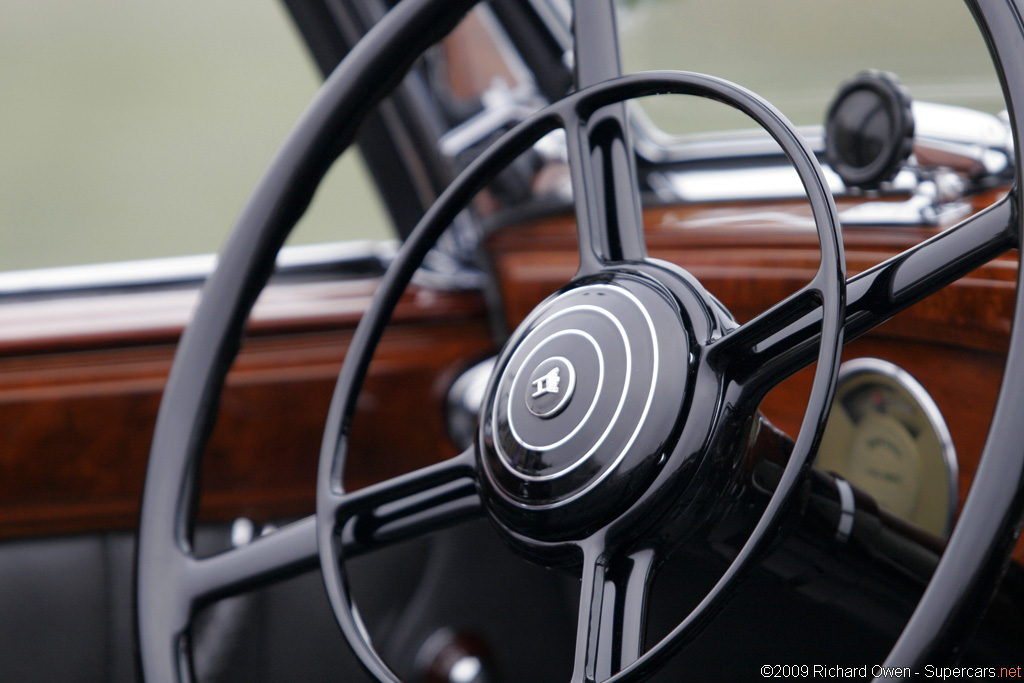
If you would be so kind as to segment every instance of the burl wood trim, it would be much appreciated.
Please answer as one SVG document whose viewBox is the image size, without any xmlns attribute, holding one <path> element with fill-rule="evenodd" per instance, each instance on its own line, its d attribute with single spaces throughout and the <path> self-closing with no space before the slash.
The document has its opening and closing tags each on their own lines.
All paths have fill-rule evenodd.
<svg viewBox="0 0 1024 683">
<path fill-rule="evenodd" d="M 84 307 L 81 299 L 47 302 L 35 325 L 27 313 L 28 303 L 13 312 L 0 305 L 0 328 L 6 331 L 0 359 L 0 538 L 135 527 L 154 421 L 177 339 L 196 293 L 183 290 L 166 293 L 146 318 L 150 292 L 91 297 Z M 244 514 L 258 520 L 312 513 L 314 506 L 316 467 L 327 406 L 354 327 L 377 282 L 308 282 L 269 288 L 257 307 L 250 334 L 227 381 L 216 426 L 204 458 L 200 519 L 229 520 Z M 491 352 L 493 344 L 478 296 L 414 290 L 403 299 L 394 324 L 382 339 L 357 410 L 346 482 L 353 488 L 454 455 L 444 424 L 443 399 L 448 387 L 466 364 Z M 136 329 L 124 331 L 136 314 L 143 320 Z M 65 319 L 50 318 L 65 309 Z"/>
</svg>

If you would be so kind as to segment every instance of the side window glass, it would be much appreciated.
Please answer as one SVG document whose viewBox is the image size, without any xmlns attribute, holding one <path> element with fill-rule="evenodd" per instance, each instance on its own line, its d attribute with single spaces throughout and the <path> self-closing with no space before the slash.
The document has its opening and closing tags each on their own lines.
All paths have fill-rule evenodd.
<svg viewBox="0 0 1024 683">
<path fill-rule="evenodd" d="M 0 9 L 0 228 L 3 232 L 0 271 L 213 252 L 218 250 L 258 177 L 320 83 L 320 77 L 281 2 L 179 0 L 172 3 L 103 0 L 97 2 L 9 0 Z M 290 243 L 307 243 L 393 236 L 389 221 L 356 150 L 352 150 L 335 166 Z"/>
</svg>

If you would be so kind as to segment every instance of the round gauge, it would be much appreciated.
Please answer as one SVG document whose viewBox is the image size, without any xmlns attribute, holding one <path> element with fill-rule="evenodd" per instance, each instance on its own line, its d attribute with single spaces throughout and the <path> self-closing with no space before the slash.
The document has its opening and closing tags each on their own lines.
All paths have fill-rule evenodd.
<svg viewBox="0 0 1024 683">
<path fill-rule="evenodd" d="M 958 503 L 957 462 L 948 429 L 934 401 L 919 383 L 898 366 L 878 359 L 857 359 L 843 364 L 840 369 L 835 398 L 816 462 L 818 467 L 834 472 L 873 497 L 881 508 L 938 536 L 947 537 L 951 529 Z"/>
</svg>

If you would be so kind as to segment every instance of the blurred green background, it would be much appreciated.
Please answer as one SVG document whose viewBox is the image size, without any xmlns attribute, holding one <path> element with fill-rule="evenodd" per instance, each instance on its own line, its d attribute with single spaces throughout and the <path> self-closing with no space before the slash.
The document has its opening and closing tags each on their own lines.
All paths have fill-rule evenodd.
<svg viewBox="0 0 1024 683">
<path fill-rule="evenodd" d="M 141 0 L 3 0 L 0 9 L 0 223 L 3 237 L 0 264 L 3 270 L 217 251 L 264 167 L 318 87 L 320 77 L 282 4 L 274 0 L 176 0 L 172 3 Z M 390 226 L 355 152 L 335 167 L 293 240 L 306 243 L 390 234 Z"/>
<path fill-rule="evenodd" d="M 284 9 L 278 0 L 89 0 L 4 0 L 0 8 L 0 224 L 2 233 L 1 270 L 217 251 L 252 186 L 321 80 Z M 672 68 L 702 71 L 731 79 L 764 95 L 797 123 L 819 123 L 839 82 L 866 67 L 897 71 L 917 98 L 999 111 L 1003 105 L 987 53 L 969 15 L 958 0 L 635 0 L 623 3 L 621 18 L 626 69 Z M 389 223 L 357 155 L 349 152 L 331 174 L 292 241 L 305 243 L 390 235 Z M 657 122 L 675 133 L 750 126 L 750 122 L 721 106 L 678 98 L 657 98 L 646 105 Z"/>
</svg>

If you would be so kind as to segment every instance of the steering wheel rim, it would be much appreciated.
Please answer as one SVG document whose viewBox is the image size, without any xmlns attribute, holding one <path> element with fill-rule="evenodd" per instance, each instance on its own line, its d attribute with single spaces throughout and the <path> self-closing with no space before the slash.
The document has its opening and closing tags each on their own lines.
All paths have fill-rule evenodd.
<svg viewBox="0 0 1024 683">
<path fill-rule="evenodd" d="M 355 126 L 343 116 L 339 91 L 363 88 L 372 92 L 362 102 L 375 102 L 385 90 L 359 81 L 383 62 L 411 63 L 409 26 L 416 26 L 415 44 L 424 47 L 444 33 L 473 2 L 443 3 L 432 0 L 406 0 L 395 14 L 374 28 L 376 39 L 357 49 L 331 79 L 271 167 L 297 173 L 311 166 L 322 170 L 312 183 L 288 179 L 281 183 L 287 192 L 261 182 L 225 250 L 225 254 L 181 346 L 161 409 L 146 485 L 139 550 L 137 598 L 141 661 L 147 680 L 191 680 L 184 634 L 196 604 L 251 586 L 250 579 L 198 571 L 188 543 L 189 514 L 199 453 L 209 431 L 221 384 L 236 350 L 246 314 L 272 268 L 273 255 L 301 213 L 318 179 L 350 138 Z M 1020 486 L 1023 456 L 1016 452 L 1024 434 L 1009 414 L 1021 391 L 1005 380 L 977 480 L 1000 499 L 995 509 L 972 490 L 949 548 L 972 548 L 971 555 L 946 553 L 917 610 L 891 654 L 887 663 L 922 662 L 959 630 L 947 627 L 952 614 L 963 614 L 990 586 L 1001 565 L 980 561 L 965 569 L 963 558 L 1007 557 L 1009 539 L 1019 521 L 1022 504 Z M 1024 50 L 1021 3 L 1010 0 L 1003 5 L 970 3 L 991 44 L 1010 107 L 1024 100 L 1022 67 Z M 296 550 L 296 533 L 258 541 L 262 548 L 281 547 L 287 557 L 303 556 L 302 562 L 285 561 L 258 574 L 262 582 L 308 567 L 307 548 Z M 993 221 L 999 222 L 1006 213 L 1005 230 L 1019 244 L 1018 182 Z M 1005 377 L 1024 370 L 1024 358 L 1012 342 Z M 145 607 L 156 590 L 171 593 L 173 599 L 163 600 L 158 608 Z M 452 470 L 468 467 L 468 458 L 461 456 L 449 462 Z M 227 297 L 230 303 L 227 317 L 223 306 L 206 303 Z M 324 134 L 348 125 L 349 137 Z M 403 56 L 386 46 L 399 44 L 404 35 Z M 1012 340 L 1023 317 L 1016 310 Z M 1012 118 L 1015 135 L 1021 126 L 1017 114 Z M 338 86 L 347 75 L 357 85 Z M 1018 170 L 1022 168 L 1019 144 L 1015 151 Z M 979 524 L 989 524 L 985 534 L 977 533 Z M 610 679 L 620 680 L 634 669 Z M 1013 247 L 1005 236 L 1000 244 Z M 315 140 L 323 146 L 314 153 Z"/>
<path fill-rule="evenodd" d="M 371 646 L 349 592 L 343 566 L 343 535 L 349 537 L 359 532 L 339 532 L 353 517 L 388 502 L 375 488 L 347 496 L 342 485 L 347 436 L 360 385 L 386 320 L 426 251 L 469 199 L 522 151 L 556 127 L 577 130 L 581 122 L 601 108 L 631 98 L 658 93 L 688 94 L 714 98 L 743 110 L 777 138 L 809 189 L 823 254 L 821 267 L 810 285 L 789 299 L 795 302 L 813 293 L 822 296 L 825 324 L 812 397 L 794 452 L 766 512 L 743 548 L 711 595 L 659 646 L 653 647 L 632 668 L 608 680 L 624 680 L 647 668 L 691 634 L 691 625 L 705 624 L 704 611 L 712 611 L 738 575 L 770 538 L 768 530 L 784 509 L 803 471 L 809 466 L 813 443 L 821 438 L 838 370 L 845 275 L 835 207 L 813 154 L 778 111 L 752 93 L 720 79 L 680 71 L 628 76 L 587 88 L 550 105 L 516 127 L 474 161 L 441 196 L 410 236 L 381 284 L 354 337 L 340 376 L 323 441 L 318 490 L 318 533 L 321 561 L 329 596 L 343 631 L 366 668 L 381 681 L 400 681 Z M 423 490 L 474 476 L 474 459 L 468 451 L 457 458 L 421 472 Z M 613 272 L 615 265 L 606 263 L 575 280 L 588 283 L 596 276 Z M 499 359 L 487 393 L 491 395 L 504 364 Z M 406 494 L 408 483 L 395 481 L 389 495 Z M 705 352 L 715 361 L 724 351 L 709 344 Z M 521 329 L 530 329 L 529 317 Z M 640 263 L 628 263 L 631 268 L 640 268 Z M 511 340 L 502 356 L 508 356 Z M 750 328 L 763 324 L 759 318 Z"/>
</svg>

